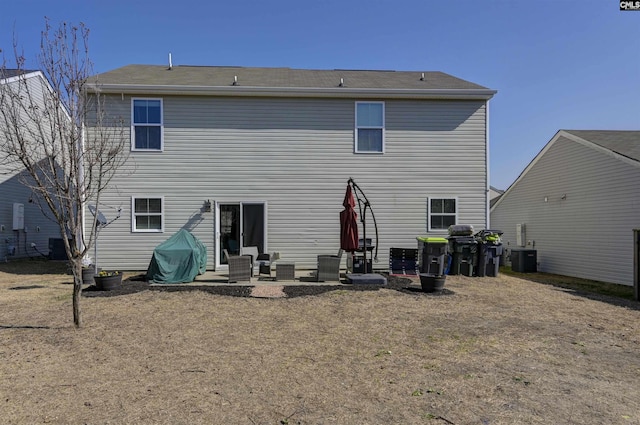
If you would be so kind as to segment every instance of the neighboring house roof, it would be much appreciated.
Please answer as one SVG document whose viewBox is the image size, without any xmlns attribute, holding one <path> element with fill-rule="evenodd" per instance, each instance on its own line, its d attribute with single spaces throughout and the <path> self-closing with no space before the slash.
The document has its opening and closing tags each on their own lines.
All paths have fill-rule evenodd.
<svg viewBox="0 0 640 425">
<path fill-rule="evenodd" d="M 220 94 L 272 95 L 303 92 L 309 95 L 333 95 L 347 94 L 352 97 L 355 93 L 385 95 L 389 97 L 441 97 L 489 99 L 497 92 L 484 87 L 441 72 L 353 70 L 308 70 L 285 68 L 268 68 L 205 66 L 176 66 L 172 67 L 153 65 L 128 65 L 111 71 L 97 75 L 93 88 L 106 92 L 129 93 L 142 92 L 196 94 Z"/>
<path fill-rule="evenodd" d="M 584 140 L 600 146 L 611 151 L 636 161 L 640 161 L 640 131 L 617 131 L 595 130 L 564 130 L 564 132 L 574 135 Z"/>
<path fill-rule="evenodd" d="M 496 196 L 498 196 L 504 193 L 504 190 L 502 190 L 498 189 L 493 186 L 490 186 L 490 190 L 496 193 Z"/>
<path fill-rule="evenodd" d="M 490 207 L 494 205 L 501 196 L 503 195 L 504 191 L 496 188 L 494 186 L 490 186 Z"/>
<path fill-rule="evenodd" d="M 623 161 L 640 166 L 640 131 L 614 130 L 559 130 L 555 135 L 543 148 L 509 187 L 495 202 L 491 204 L 491 210 L 502 201 L 511 190 L 528 172 L 546 152 L 552 146 L 556 143 L 561 142 L 573 141 L 612 156 Z"/>
<path fill-rule="evenodd" d="M 9 79 L 22 75 L 27 75 L 33 73 L 40 72 L 37 70 L 22 70 L 18 69 L 0 68 L 0 83 L 4 83 Z"/>
</svg>

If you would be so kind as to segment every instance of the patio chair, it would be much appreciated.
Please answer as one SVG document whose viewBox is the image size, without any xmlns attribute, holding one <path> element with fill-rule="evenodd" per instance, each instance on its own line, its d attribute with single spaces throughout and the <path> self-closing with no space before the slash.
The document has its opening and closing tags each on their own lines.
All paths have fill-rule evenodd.
<svg viewBox="0 0 640 425">
<path fill-rule="evenodd" d="M 343 250 L 341 248 L 336 255 L 318 255 L 317 260 L 317 282 L 332 281 L 340 281 L 340 267 Z"/>
<path fill-rule="evenodd" d="M 250 282 L 252 274 L 251 272 L 252 268 L 251 257 L 247 255 L 237 255 L 231 256 L 225 248 L 223 251 L 228 263 L 229 273 L 229 282 Z"/>
<path fill-rule="evenodd" d="M 260 274 L 262 269 L 258 268 L 263 265 L 261 264 L 264 262 L 270 263 L 271 258 L 269 254 L 260 254 L 257 246 L 250 246 L 246 247 L 240 247 L 240 255 L 246 255 L 251 256 L 251 273 L 253 277 L 257 266 Z"/>
<path fill-rule="evenodd" d="M 263 274 L 266 274 L 272 277 L 271 272 L 272 267 L 275 262 L 280 259 L 280 252 L 273 252 L 271 255 L 267 254 L 259 254 L 257 262 L 258 264 L 258 272 L 259 276 Z"/>
<path fill-rule="evenodd" d="M 419 260 L 418 249 L 408 248 L 390 248 L 389 261 L 389 273 L 392 275 L 419 275 Z"/>
</svg>

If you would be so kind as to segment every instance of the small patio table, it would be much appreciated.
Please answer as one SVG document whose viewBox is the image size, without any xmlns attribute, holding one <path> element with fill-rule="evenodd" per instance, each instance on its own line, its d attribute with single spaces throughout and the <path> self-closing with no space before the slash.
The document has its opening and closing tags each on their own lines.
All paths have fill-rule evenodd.
<svg viewBox="0 0 640 425">
<path fill-rule="evenodd" d="M 288 262 L 278 261 L 275 263 L 276 267 L 276 281 L 285 280 L 295 280 L 295 262 Z"/>
</svg>

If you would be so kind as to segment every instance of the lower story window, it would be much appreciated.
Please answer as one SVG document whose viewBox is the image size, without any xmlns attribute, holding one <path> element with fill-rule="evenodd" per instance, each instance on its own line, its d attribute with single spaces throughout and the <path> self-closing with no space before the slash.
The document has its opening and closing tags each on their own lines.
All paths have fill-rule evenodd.
<svg viewBox="0 0 640 425">
<path fill-rule="evenodd" d="M 457 224 L 457 200 L 454 198 L 430 198 L 428 201 L 428 230 L 446 230 L 449 226 Z"/>
<path fill-rule="evenodd" d="M 137 197 L 132 199 L 133 207 L 133 215 L 132 219 L 134 232 L 163 232 L 163 198 L 147 198 Z"/>
</svg>

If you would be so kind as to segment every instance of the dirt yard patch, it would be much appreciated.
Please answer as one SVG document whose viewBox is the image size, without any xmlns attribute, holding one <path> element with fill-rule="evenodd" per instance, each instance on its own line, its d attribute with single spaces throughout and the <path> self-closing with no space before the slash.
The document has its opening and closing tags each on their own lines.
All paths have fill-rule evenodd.
<svg viewBox="0 0 640 425">
<path fill-rule="evenodd" d="M 429 296 L 419 291 L 417 282 L 376 290 L 324 290 L 310 296 L 250 298 L 251 288 L 225 294 L 194 290 L 160 291 L 142 287 L 114 297 L 82 297 L 85 327 L 78 330 L 72 326 L 70 276 L 11 270 L 0 275 L 0 410 L 3 424 L 161 424 L 542 424 L 640 424 L 640 313 L 637 302 L 587 295 L 506 275 L 495 278 L 447 277 L 447 296 Z"/>
</svg>

